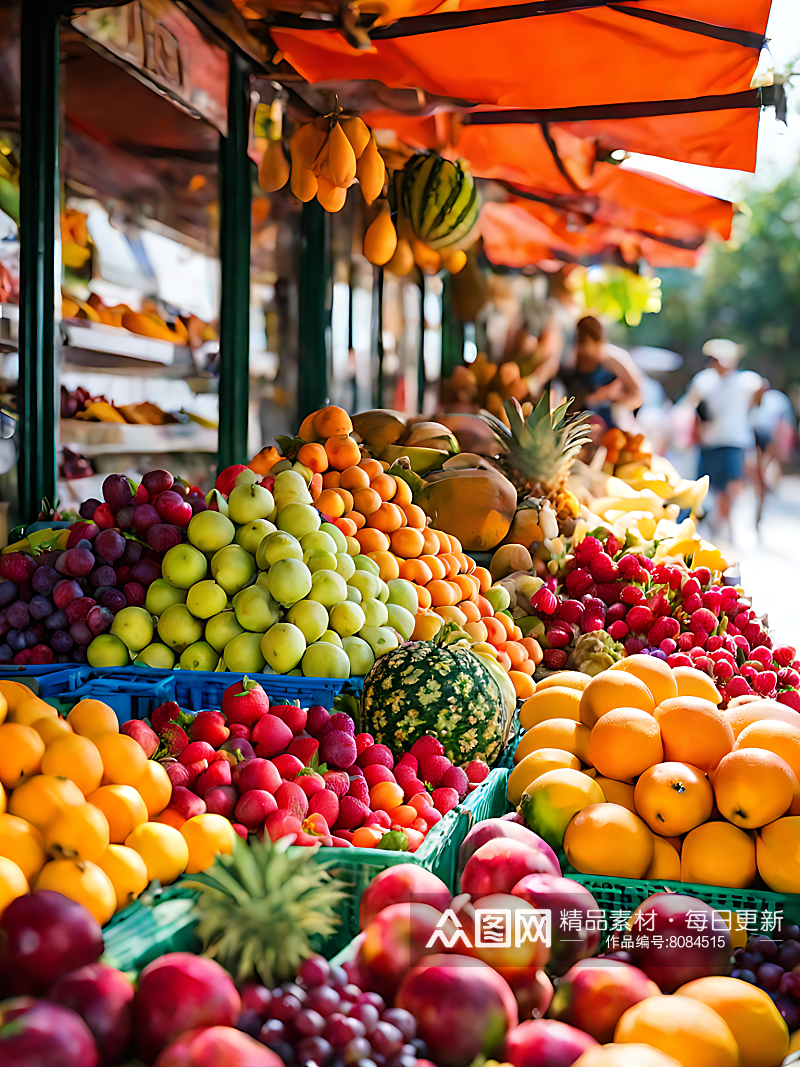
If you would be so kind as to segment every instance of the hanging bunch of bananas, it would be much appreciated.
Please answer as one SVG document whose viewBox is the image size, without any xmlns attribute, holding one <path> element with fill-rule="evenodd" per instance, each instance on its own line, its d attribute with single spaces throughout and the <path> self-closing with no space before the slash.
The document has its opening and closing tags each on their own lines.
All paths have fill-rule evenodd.
<svg viewBox="0 0 800 1067">
<path fill-rule="evenodd" d="M 386 180 L 386 169 L 374 136 L 362 119 L 339 108 L 329 114 L 297 127 L 289 140 L 291 166 L 286 159 L 282 144 L 282 104 L 279 99 L 269 106 L 269 115 L 261 121 L 265 145 L 259 170 L 259 184 L 266 193 L 283 188 L 290 181 L 291 190 L 300 201 L 307 202 L 315 197 L 327 212 L 338 212 L 344 205 L 348 188 L 357 177 L 366 201 L 369 205 L 381 194 Z"/>
<path fill-rule="evenodd" d="M 402 170 L 395 171 L 388 198 L 381 203 L 379 212 L 364 235 L 364 255 L 371 262 L 401 276 L 408 274 L 415 264 L 426 274 L 435 274 L 443 267 L 455 275 L 466 265 L 466 253 L 458 246 L 467 240 L 477 220 L 480 206 L 478 194 L 472 176 L 460 160 L 454 165 L 433 151 L 412 156 Z"/>
</svg>

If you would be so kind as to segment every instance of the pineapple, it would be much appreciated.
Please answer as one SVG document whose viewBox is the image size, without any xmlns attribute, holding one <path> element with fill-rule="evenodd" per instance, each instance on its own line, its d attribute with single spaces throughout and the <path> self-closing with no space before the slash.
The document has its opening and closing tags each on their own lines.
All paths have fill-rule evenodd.
<svg viewBox="0 0 800 1067">
<path fill-rule="evenodd" d="M 335 909 L 345 895 L 343 883 L 334 879 L 325 866 L 317 862 L 314 848 L 304 847 L 289 851 L 290 837 L 273 843 L 266 837 L 262 842 L 251 838 L 247 845 L 237 837 L 232 856 L 218 855 L 206 873 L 191 875 L 191 881 L 204 886 L 197 905 L 199 920 L 196 932 L 207 955 L 215 959 L 241 982 L 257 977 L 269 988 L 293 978 L 301 962 L 313 953 L 310 940 L 314 937 L 328 938 L 339 922 Z"/>
<path fill-rule="evenodd" d="M 515 487 L 520 501 L 526 498 L 541 498 L 551 501 L 560 521 L 576 517 L 580 506 L 573 494 L 566 489 L 566 481 L 574 461 L 582 446 L 590 440 L 585 413 L 568 415 L 567 410 L 572 400 L 566 400 L 551 413 L 548 393 L 526 414 L 516 399 L 506 400 L 503 406 L 508 425 L 486 410 L 478 415 L 492 430 L 503 451 L 497 461 L 502 471 Z"/>
</svg>

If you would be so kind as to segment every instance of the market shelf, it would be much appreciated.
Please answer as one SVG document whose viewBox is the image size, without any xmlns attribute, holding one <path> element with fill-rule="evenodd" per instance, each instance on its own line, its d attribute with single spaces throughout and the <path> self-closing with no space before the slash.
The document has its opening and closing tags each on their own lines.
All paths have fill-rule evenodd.
<svg viewBox="0 0 800 1067">
<path fill-rule="evenodd" d="M 64 320 L 61 325 L 62 333 L 65 339 L 65 350 L 77 349 L 86 352 L 97 352 L 167 365 L 174 364 L 178 355 L 191 353 L 188 346 L 175 344 L 168 341 L 134 334 L 123 328 L 82 320 Z"/>
<path fill-rule="evenodd" d="M 216 429 L 209 429 L 192 422 L 181 424 L 173 423 L 159 426 L 93 422 L 74 419 L 62 419 L 60 423 L 60 443 L 77 450 L 88 457 L 113 451 L 137 453 L 184 452 L 199 452 L 216 453 L 218 449 L 218 434 Z"/>
</svg>

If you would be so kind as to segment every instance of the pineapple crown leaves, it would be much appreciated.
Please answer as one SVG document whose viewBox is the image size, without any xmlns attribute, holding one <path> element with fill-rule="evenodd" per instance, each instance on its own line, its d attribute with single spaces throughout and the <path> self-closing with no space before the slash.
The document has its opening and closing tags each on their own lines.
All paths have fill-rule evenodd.
<svg viewBox="0 0 800 1067">
<path fill-rule="evenodd" d="M 327 864 L 318 863 L 316 856 L 317 847 L 290 848 L 291 836 L 272 843 L 267 836 L 262 842 L 251 838 L 249 845 L 237 838 L 232 855 L 218 855 L 206 873 L 191 875 L 190 884 L 202 890 L 196 906 L 199 917 L 197 934 L 203 944 L 205 954 L 215 959 L 241 982 L 257 976 L 269 988 L 292 978 L 301 962 L 313 953 L 312 938 L 328 938 L 339 923 L 335 908 L 346 895 L 344 883 L 332 877 Z"/>
<path fill-rule="evenodd" d="M 525 467 L 529 463 L 537 467 L 546 465 L 548 459 L 558 456 L 561 464 L 570 465 L 590 436 L 585 412 L 567 414 L 574 398 L 569 398 L 550 411 L 550 393 L 545 393 L 532 412 L 525 418 L 518 400 L 513 399 L 504 401 L 504 410 L 508 419 L 508 426 L 488 411 L 482 409 L 477 416 L 492 430 L 498 443 Z"/>
<path fill-rule="evenodd" d="M 314 752 L 308 765 L 304 767 L 297 773 L 296 777 L 309 776 L 315 773 L 322 774 L 329 769 L 325 763 L 320 763 L 318 750 Z"/>
</svg>

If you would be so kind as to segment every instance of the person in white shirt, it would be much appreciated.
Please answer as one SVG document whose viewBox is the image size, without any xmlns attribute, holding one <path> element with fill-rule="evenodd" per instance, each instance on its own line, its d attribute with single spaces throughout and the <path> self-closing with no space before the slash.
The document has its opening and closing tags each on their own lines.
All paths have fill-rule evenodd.
<svg viewBox="0 0 800 1067">
<path fill-rule="evenodd" d="M 731 504 L 743 486 L 746 452 L 755 447 L 755 436 L 750 418 L 751 411 L 765 387 L 764 379 L 754 371 L 741 370 L 737 367 L 746 349 L 728 339 L 716 338 L 706 342 L 702 352 L 709 358 L 709 366 L 697 374 L 690 383 L 686 398 L 697 413 L 697 434 L 700 446 L 700 476 L 707 475 L 715 494 L 720 522 L 729 525 Z"/>
</svg>

